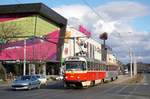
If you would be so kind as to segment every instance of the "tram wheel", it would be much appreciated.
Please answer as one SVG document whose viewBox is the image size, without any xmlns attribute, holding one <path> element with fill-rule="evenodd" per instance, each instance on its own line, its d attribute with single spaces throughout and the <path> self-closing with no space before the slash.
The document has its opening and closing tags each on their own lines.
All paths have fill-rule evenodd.
<svg viewBox="0 0 150 99">
<path fill-rule="evenodd" d="M 117 75 L 116 78 L 117 79 L 118 79 Z"/>
<path fill-rule="evenodd" d="M 112 76 L 111 81 L 113 81 L 114 80 Z"/>
<path fill-rule="evenodd" d="M 89 84 L 93 87 L 95 85 L 95 81 L 91 81 L 91 84 Z"/>
<path fill-rule="evenodd" d="M 75 84 L 76 88 L 83 88 L 82 83 L 77 83 Z"/>
<path fill-rule="evenodd" d="M 64 83 L 64 87 L 68 89 L 69 87 L 70 89 L 70 84 L 66 83 Z"/>
</svg>

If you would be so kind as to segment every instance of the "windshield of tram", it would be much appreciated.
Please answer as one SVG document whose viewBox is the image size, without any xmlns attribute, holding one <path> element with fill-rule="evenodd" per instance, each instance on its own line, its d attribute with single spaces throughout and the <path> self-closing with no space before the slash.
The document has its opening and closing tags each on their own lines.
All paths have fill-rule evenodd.
<svg viewBox="0 0 150 99">
<path fill-rule="evenodd" d="M 68 61 L 64 63 L 66 64 L 66 70 L 86 70 L 86 63 L 82 61 Z"/>
</svg>

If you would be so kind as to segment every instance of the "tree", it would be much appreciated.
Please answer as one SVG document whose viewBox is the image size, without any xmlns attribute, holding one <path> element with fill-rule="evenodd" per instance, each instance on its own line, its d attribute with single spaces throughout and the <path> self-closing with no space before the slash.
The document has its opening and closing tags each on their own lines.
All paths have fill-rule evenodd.
<svg viewBox="0 0 150 99">
<path fill-rule="evenodd" d="M 20 32 L 21 29 L 19 25 L 18 26 L 16 22 L 1 22 L 0 25 L 0 53 L 2 49 L 3 51 L 2 47 L 3 45 L 9 43 L 11 41 L 16 40 L 14 38 L 18 35 L 19 35 L 23 32 Z M 7 72 L 5 68 L 1 62 L 0 63 L 0 75 L 3 80 L 6 80 L 7 76 Z"/>
<path fill-rule="evenodd" d="M 20 32 L 21 28 L 18 24 L 17 26 L 17 23 L 13 22 L 8 22 L 10 23 L 3 22 L 5 23 L 0 23 L 0 38 L 1 44 L 5 44 L 16 39 L 16 36 L 20 35 L 24 32 Z"/>
</svg>

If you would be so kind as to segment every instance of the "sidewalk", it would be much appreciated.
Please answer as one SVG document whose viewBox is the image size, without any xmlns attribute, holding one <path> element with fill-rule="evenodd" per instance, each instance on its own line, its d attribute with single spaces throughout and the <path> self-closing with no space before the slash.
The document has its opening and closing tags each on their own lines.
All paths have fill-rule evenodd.
<svg viewBox="0 0 150 99">
<path fill-rule="evenodd" d="M 117 80 L 116 80 L 110 83 L 115 84 L 120 84 L 127 81 L 131 79 L 132 78 L 128 75 L 119 75 Z"/>
<path fill-rule="evenodd" d="M 6 86 L 10 86 L 12 82 L 13 81 L 8 80 L 10 81 L 0 81 L 0 87 Z"/>
</svg>

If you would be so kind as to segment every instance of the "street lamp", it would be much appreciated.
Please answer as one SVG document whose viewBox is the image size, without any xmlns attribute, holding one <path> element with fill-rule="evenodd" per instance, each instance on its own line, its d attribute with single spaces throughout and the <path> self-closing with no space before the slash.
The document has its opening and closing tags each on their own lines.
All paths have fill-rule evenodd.
<svg viewBox="0 0 150 99">
<path fill-rule="evenodd" d="M 105 42 L 108 38 L 108 36 L 106 32 L 103 33 L 99 35 L 101 36 L 99 38 L 103 40 L 103 44 L 102 53 L 102 59 L 103 61 L 107 61 L 107 55 L 106 42 Z"/>
</svg>

